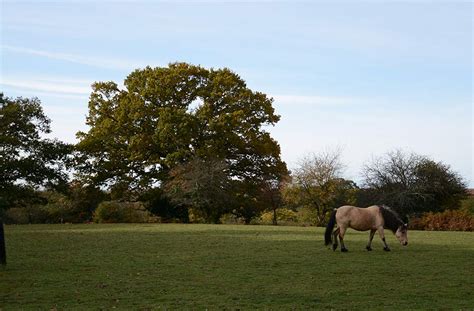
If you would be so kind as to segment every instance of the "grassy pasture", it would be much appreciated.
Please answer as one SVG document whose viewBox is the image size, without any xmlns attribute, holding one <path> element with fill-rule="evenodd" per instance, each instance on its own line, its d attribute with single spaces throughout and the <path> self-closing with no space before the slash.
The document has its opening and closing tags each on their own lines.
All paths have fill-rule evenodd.
<svg viewBox="0 0 474 311">
<path fill-rule="evenodd" d="M 323 228 L 253 226 L 156 224 L 127 224 L 95 225 L 42 225 L 6 226 L 8 265 L 6 269 L 0 269 L 0 310 L 7 310 L 77 310 L 123 309 L 130 310 L 197 309 L 329 309 L 474 309 L 474 233 L 409 231 L 409 247 L 401 247 L 390 232 L 386 235 L 393 252 L 383 252 L 379 237 L 375 236 L 372 253 L 364 250 L 368 234 L 349 231 L 345 237 L 349 253 L 333 252 L 323 246 Z"/>
</svg>

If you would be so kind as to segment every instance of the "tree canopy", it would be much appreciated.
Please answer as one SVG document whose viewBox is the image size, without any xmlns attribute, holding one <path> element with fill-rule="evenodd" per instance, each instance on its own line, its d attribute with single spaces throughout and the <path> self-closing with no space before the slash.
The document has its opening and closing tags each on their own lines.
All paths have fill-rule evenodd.
<svg viewBox="0 0 474 311">
<path fill-rule="evenodd" d="M 123 89 L 113 82 L 99 82 L 94 84 L 89 103 L 89 113 L 87 120 L 90 131 L 77 133 L 80 140 L 77 146 L 79 157 L 77 169 L 81 177 L 90 183 L 107 187 L 121 195 L 135 196 L 137 192 L 155 187 L 167 180 L 170 170 L 197 157 L 201 159 L 221 159 L 228 167 L 229 179 L 243 182 L 274 178 L 286 173 L 286 165 L 280 158 L 280 147 L 264 128 L 275 124 L 279 119 L 272 106 L 272 99 L 261 93 L 250 90 L 239 76 L 228 69 L 208 69 L 183 63 L 174 63 L 167 67 L 147 68 L 133 71 L 125 80 Z"/>
<path fill-rule="evenodd" d="M 26 200 L 35 198 L 34 190 L 41 188 L 55 188 L 66 185 L 67 175 L 65 169 L 65 161 L 70 152 L 71 146 L 56 140 L 41 137 L 51 132 L 50 121 L 43 112 L 40 101 L 36 98 L 20 98 L 12 99 L 0 94 L 0 172 L 0 208 L 10 207 L 14 204 L 20 204 Z"/>
</svg>

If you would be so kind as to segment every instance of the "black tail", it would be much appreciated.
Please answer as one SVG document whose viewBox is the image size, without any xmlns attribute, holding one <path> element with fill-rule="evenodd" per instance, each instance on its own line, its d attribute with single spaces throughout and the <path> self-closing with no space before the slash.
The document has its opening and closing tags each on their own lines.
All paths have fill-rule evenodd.
<svg viewBox="0 0 474 311">
<path fill-rule="evenodd" d="M 337 209 L 334 209 L 331 215 L 328 223 L 326 228 L 325 235 L 325 245 L 328 245 L 332 243 L 332 232 L 336 223 L 336 215 Z"/>
</svg>

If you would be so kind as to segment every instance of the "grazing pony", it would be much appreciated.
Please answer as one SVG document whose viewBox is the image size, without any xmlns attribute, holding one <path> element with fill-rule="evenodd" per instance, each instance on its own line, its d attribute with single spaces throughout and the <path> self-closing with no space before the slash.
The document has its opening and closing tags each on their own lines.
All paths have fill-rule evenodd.
<svg viewBox="0 0 474 311">
<path fill-rule="evenodd" d="M 353 206 L 342 206 L 334 210 L 331 215 L 330 219 L 325 232 L 325 245 L 333 244 L 333 250 L 337 250 L 338 244 L 337 237 L 339 237 L 342 252 L 347 252 L 348 250 L 345 246 L 343 240 L 347 228 L 352 228 L 359 231 L 363 231 L 370 230 L 369 240 L 366 249 L 372 251 L 371 245 L 374 234 L 377 230 L 383 242 L 385 251 L 391 251 L 385 240 L 384 228 L 389 229 L 393 232 L 402 245 L 406 246 L 408 244 L 407 231 L 407 224 L 402 221 L 397 213 L 389 207 L 375 205 L 365 208 L 361 208 Z M 337 230 L 333 230 L 337 222 Z M 334 235 L 334 241 L 331 240 Z"/>
</svg>

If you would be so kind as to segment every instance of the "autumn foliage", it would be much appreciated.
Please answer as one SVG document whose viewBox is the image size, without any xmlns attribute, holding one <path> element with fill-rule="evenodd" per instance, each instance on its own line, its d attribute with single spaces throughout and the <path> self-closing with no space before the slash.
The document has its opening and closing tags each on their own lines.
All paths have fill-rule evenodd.
<svg viewBox="0 0 474 311">
<path fill-rule="evenodd" d="M 474 215 L 464 210 L 447 210 L 442 212 L 437 213 L 429 212 L 424 214 L 420 217 L 416 217 L 410 221 L 410 228 L 417 230 L 444 231 L 474 231 Z"/>
</svg>

